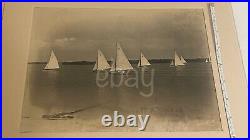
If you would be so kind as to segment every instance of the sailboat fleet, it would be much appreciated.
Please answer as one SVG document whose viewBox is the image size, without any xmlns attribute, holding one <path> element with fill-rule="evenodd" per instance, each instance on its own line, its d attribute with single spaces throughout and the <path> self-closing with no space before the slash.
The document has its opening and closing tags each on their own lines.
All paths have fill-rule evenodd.
<svg viewBox="0 0 250 140">
<path fill-rule="evenodd" d="M 176 51 L 174 51 L 174 60 L 172 60 L 170 66 L 179 66 L 184 65 L 187 63 L 186 60 L 181 56 L 180 58 Z"/>
<path fill-rule="evenodd" d="M 100 49 L 98 49 L 97 54 L 97 58 L 95 64 L 93 68 L 93 71 L 101 71 L 108 70 L 112 73 L 119 72 L 123 73 L 126 71 L 134 69 L 129 61 L 127 57 L 123 51 L 121 45 L 117 41 L 116 46 L 116 54 L 115 59 L 111 58 L 111 60 L 110 65 L 108 62 L 106 58 Z M 59 69 L 58 59 L 57 58 L 53 50 L 52 49 L 51 54 L 49 60 L 44 69 L 44 70 L 48 70 Z M 171 67 L 176 66 L 182 66 L 186 64 L 187 63 L 183 56 L 179 56 L 175 50 L 174 52 L 174 58 L 171 62 L 170 65 Z M 141 51 L 139 61 L 137 66 L 140 67 L 146 67 L 151 65 L 148 60 Z M 210 59 L 206 59 L 205 62 L 208 63 Z"/>
<path fill-rule="evenodd" d="M 132 70 L 133 68 L 127 57 L 122 49 L 121 45 L 117 42 L 116 45 L 116 55 L 115 59 L 111 58 L 111 64 L 109 65 L 107 61 L 107 60 L 103 54 L 99 49 L 98 51 L 97 60 L 93 69 L 94 71 L 97 70 L 105 70 L 109 69 L 111 73 L 118 72 L 124 73 L 125 71 Z M 141 54 L 140 60 L 138 66 L 143 67 L 141 66 L 146 66 L 151 65 L 142 53 Z"/>
</svg>

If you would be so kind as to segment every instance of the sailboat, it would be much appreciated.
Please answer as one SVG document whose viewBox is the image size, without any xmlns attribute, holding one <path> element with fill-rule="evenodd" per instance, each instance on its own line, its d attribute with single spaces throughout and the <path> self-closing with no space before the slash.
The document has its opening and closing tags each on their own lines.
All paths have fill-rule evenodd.
<svg viewBox="0 0 250 140">
<path fill-rule="evenodd" d="M 181 65 L 185 65 L 184 61 L 186 62 L 183 57 L 183 60 L 178 55 L 175 50 L 174 60 L 173 59 L 171 63 L 170 66 L 181 66 Z M 183 61 L 184 60 L 184 61 Z"/>
<path fill-rule="evenodd" d="M 205 62 L 208 63 L 209 61 L 209 59 L 206 59 Z"/>
<path fill-rule="evenodd" d="M 93 71 L 98 70 L 102 71 L 108 69 L 110 69 L 110 65 L 108 63 L 106 58 L 102 52 L 100 52 L 102 51 L 98 49 L 97 54 L 97 60 L 94 66 Z"/>
<path fill-rule="evenodd" d="M 129 61 L 127 57 L 124 53 L 122 49 L 120 44 L 117 41 L 116 46 L 116 52 L 115 65 L 112 65 L 111 70 L 114 72 L 119 72 L 124 73 L 125 71 L 133 69 L 133 68 Z"/>
<path fill-rule="evenodd" d="M 181 62 L 182 60 L 182 63 L 186 64 L 184 63 L 188 63 L 186 61 L 183 57 L 182 55 L 180 58 Z"/>
<path fill-rule="evenodd" d="M 172 60 L 170 64 L 170 66 L 174 66 L 174 60 Z"/>
<path fill-rule="evenodd" d="M 138 65 L 138 67 L 148 66 L 151 65 L 144 55 L 143 54 L 141 51 L 140 55 L 140 59 Z"/>
<path fill-rule="evenodd" d="M 176 51 L 175 52 L 175 59 L 174 63 L 175 61 L 175 66 L 185 65 L 182 61 L 178 55 Z"/>
<path fill-rule="evenodd" d="M 45 70 L 50 70 L 59 69 L 59 66 L 57 58 L 55 55 L 53 49 L 51 52 L 50 58 L 44 69 Z"/>
</svg>

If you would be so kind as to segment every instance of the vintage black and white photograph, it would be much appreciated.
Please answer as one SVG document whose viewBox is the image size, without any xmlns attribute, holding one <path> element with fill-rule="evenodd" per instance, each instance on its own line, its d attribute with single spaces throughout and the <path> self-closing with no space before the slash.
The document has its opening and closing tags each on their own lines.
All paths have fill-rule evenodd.
<svg viewBox="0 0 250 140">
<path fill-rule="evenodd" d="M 115 8 L 68 8 L 34 7 L 30 40 L 28 64 L 21 120 L 20 132 L 103 132 L 183 132 L 222 131 L 220 116 L 209 48 L 204 14 L 202 9 L 147 9 Z"/>
</svg>

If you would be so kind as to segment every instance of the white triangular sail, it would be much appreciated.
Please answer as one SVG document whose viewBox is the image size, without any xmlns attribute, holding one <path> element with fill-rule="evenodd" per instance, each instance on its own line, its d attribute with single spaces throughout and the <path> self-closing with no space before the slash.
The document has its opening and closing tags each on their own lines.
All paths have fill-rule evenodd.
<svg viewBox="0 0 250 140">
<path fill-rule="evenodd" d="M 151 65 L 144 55 L 143 55 L 142 51 L 140 55 L 140 59 L 138 65 L 139 66 L 147 66 Z"/>
<path fill-rule="evenodd" d="M 209 61 L 207 58 L 205 62 L 208 63 Z"/>
<path fill-rule="evenodd" d="M 95 65 L 93 69 L 94 70 L 105 70 L 110 68 L 110 66 L 107 61 L 106 57 L 104 55 L 101 51 L 102 50 L 98 50 L 97 55 L 97 60 Z"/>
<path fill-rule="evenodd" d="M 48 62 L 44 69 L 47 70 L 58 69 L 59 67 L 58 61 L 57 58 L 54 53 L 53 50 L 52 50 L 49 61 Z"/>
<path fill-rule="evenodd" d="M 93 71 L 97 70 L 97 62 L 96 62 L 93 68 Z"/>
<path fill-rule="evenodd" d="M 185 64 L 186 63 L 187 63 L 183 57 L 181 55 L 180 60 L 183 61 L 181 62 Z"/>
<path fill-rule="evenodd" d="M 116 71 L 121 71 L 133 69 L 133 68 L 129 61 L 128 60 L 127 56 L 125 55 L 119 43 L 117 43 L 116 58 Z"/>
<path fill-rule="evenodd" d="M 184 64 L 181 60 L 177 53 L 175 51 L 175 66 L 184 65 Z"/>
<path fill-rule="evenodd" d="M 111 60 L 111 65 L 110 63 L 111 67 L 110 71 L 113 72 L 116 70 L 115 67 L 115 61 L 112 57 Z"/>
<path fill-rule="evenodd" d="M 170 64 L 170 66 L 174 66 L 174 60 L 172 60 Z"/>
</svg>

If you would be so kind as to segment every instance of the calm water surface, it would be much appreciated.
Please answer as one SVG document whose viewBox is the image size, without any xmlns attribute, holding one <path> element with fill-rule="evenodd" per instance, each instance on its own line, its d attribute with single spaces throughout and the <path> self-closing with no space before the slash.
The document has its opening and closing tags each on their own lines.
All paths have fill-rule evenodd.
<svg viewBox="0 0 250 140">
<path fill-rule="evenodd" d="M 29 64 L 26 85 L 26 89 L 23 107 L 23 111 L 21 127 L 21 132 L 38 132 L 71 131 L 75 132 L 82 131 L 138 131 L 137 128 L 125 127 L 121 128 L 111 127 L 102 127 L 101 120 L 102 115 L 107 114 L 113 115 L 113 111 L 117 110 L 120 114 L 127 115 L 131 114 L 140 115 L 150 115 L 150 119 L 145 131 L 163 132 L 166 131 L 210 131 L 221 130 L 221 126 L 212 71 L 210 63 L 205 63 L 193 62 L 184 66 L 174 67 L 169 67 L 169 63 L 160 63 L 154 64 L 147 70 L 143 77 L 141 70 L 136 68 L 136 72 L 130 72 L 127 76 L 123 75 L 124 80 L 139 77 L 135 80 L 129 80 L 130 84 L 137 82 L 139 87 L 127 87 L 124 83 L 118 87 L 111 87 L 110 83 L 112 79 L 117 84 L 121 78 L 121 74 L 116 74 L 111 78 L 110 74 L 104 82 L 108 82 L 107 87 L 98 87 L 96 83 L 96 72 L 92 71 L 93 65 L 61 65 L 60 70 L 43 71 L 44 64 Z M 41 118 L 41 115 L 72 111 L 79 109 L 85 109 L 82 111 L 74 114 L 75 119 L 65 120 L 48 120 Z M 150 93 L 151 87 L 142 86 L 142 76 L 147 84 L 153 80 L 153 95 L 149 97 L 142 96 L 139 92 Z M 154 74 L 152 72 L 153 68 Z"/>
</svg>

